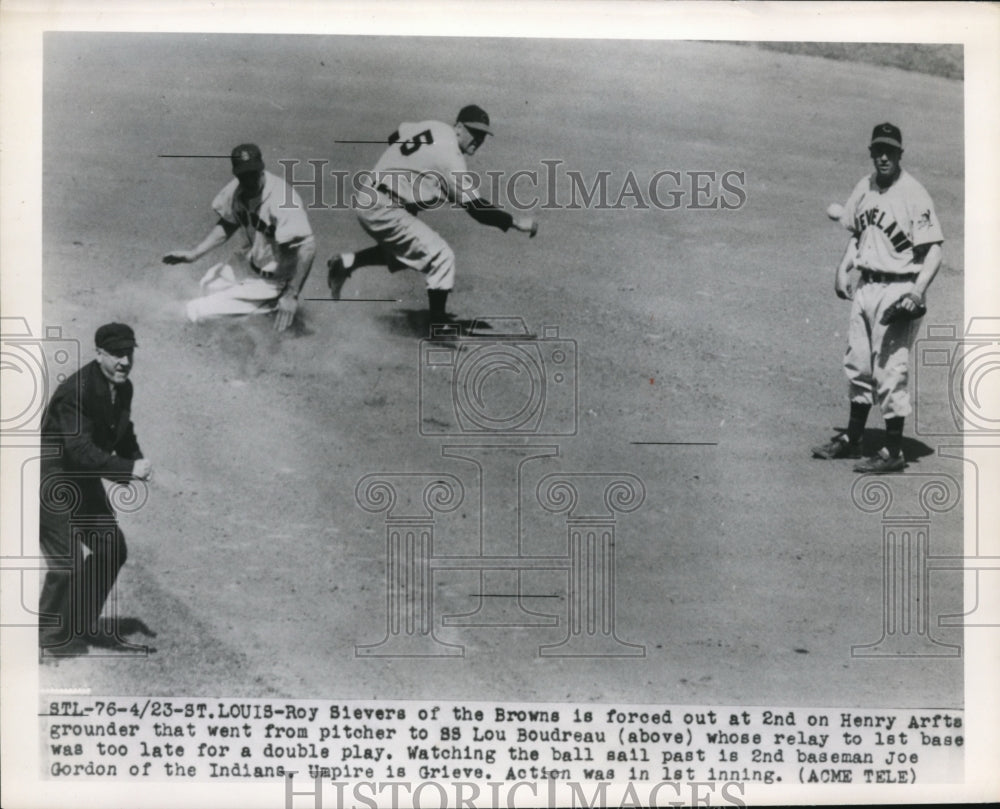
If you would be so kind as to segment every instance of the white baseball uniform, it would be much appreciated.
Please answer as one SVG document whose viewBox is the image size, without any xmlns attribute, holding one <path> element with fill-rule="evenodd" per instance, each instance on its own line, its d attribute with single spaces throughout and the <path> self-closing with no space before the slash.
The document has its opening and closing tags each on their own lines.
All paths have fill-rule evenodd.
<svg viewBox="0 0 1000 809">
<path fill-rule="evenodd" d="M 910 353 L 922 320 L 902 321 L 884 325 L 880 322 L 884 310 L 911 290 L 922 265 L 915 263 L 915 248 L 943 242 L 943 234 L 929 194 L 917 180 L 901 168 L 898 178 L 888 188 L 879 188 L 872 173 L 856 185 L 845 206 L 844 223 L 859 242 L 854 266 L 861 271 L 861 279 L 854 293 L 844 365 L 849 382 L 851 402 L 871 405 L 877 401 L 885 418 L 905 417 L 912 411 L 907 385 Z"/>
<path fill-rule="evenodd" d="M 402 123 L 396 132 L 397 137 L 384 152 L 374 168 L 370 185 L 360 190 L 355 199 L 355 210 L 361 226 L 382 247 L 391 270 L 412 269 L 425 274 L 427 289 L 450 290 L 454 287 L 455 259 L 453 251 L 441 236 L 417 218 L 416 212 L 451 201 L 465 202 L 477 195 L 469 193 L 463 182 L 471 179 L 464 156 L 460 150 L 453 126 L 436 120 L 414 123 Z"/>
<path fill-rule="evenodd" d="M 209 270 L 202 282 L 202 287 L 208 294 L 187 303 L 187 316 L 194 322 L 214 317 L 271 312 L 290 279 L 294 266 L 282 267 L 278 259 L 280 246 L 299 247 L 312 242 L 314 238 L 303 203 L 295 190 L 280 178 L 265 171 L 261 194 L 246 201 L 239 192 L 239 181 L 234 177 L 213 199 L 212 208 L 222 221 L 242 228 L 247 244 L 243 257 L 247 266 L 246 278 L 237 278 L 229 265 L 217 265 Z"/>
</svg>

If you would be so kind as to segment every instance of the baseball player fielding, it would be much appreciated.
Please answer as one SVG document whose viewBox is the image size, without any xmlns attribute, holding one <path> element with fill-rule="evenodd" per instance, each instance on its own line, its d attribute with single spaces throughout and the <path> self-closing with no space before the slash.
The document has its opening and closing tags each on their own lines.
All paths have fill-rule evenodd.
<svg viewBox="0 0 1000 809">
<path fill-rule="evenodd" d="M 451 248 L 438 233 L 417 218 L 420 210 L 434 207 L 443 200 L 459 204 L 479 223 L 507 231 L 512 228 L 534 237 L 538 231 L 537 221 L 531 216 L 515 216 L 492 204 L 464 185 L 469 180 L 465 157 L 474 155 L 492 132 L 489 115 L 480 106 L 468 105 L 460 110 L 453 125 L 431 120 L 415 123 L 401 123 L 388 139 L 388 145 L 371 172 L 372 181 L 355 200 L 355 211 L 362 227 L 376 244 L 358 251 L 335 254 L 328 261 L 328 285 L 333 299 L 340 299 L 344 283 L 359 269 L 366 266 L 386 266 L 392 272 L 407 268 L 422 273 L 426 282 L 431 335 L 441 334 L 441 327 L 453 327 L 446 313 L 446 302 L 455 280 L 455 258 Z"/>
</svg>

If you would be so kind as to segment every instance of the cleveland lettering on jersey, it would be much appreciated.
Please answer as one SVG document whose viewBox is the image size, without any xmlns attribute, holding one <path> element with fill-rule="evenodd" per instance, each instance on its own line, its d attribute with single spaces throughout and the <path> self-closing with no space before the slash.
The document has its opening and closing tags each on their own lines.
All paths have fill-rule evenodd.
<svg viewBox="0 0 1000 809">
<path fill-rule="evenodd" d="M 886 188 L 880 188 L 873 175 L 862 178 L 856 185 L 845 206 L 848 227 L 857 241 L 856 266 L 893 273 L 912 273 L 918 260 L 918 248 L 943 239 L 932 201 L 923 186 L 902 168 L 895 181 Z"/>
<path fill-rule="evenodd" d="M 861 212 L 855 220 L 855 230 L 859 234 L 869 227 L 874 226 L 881 230 L 885 236 L 890 242 L 897 253 L 901 253 L 913 247 L 913 243 L 899 227 L 898 223 L 891 217 L 887 222 L 888 212 L 882 211 L 877 207 Z M 927 215 L 929 224 L 930 211 Z"/>
</svg>

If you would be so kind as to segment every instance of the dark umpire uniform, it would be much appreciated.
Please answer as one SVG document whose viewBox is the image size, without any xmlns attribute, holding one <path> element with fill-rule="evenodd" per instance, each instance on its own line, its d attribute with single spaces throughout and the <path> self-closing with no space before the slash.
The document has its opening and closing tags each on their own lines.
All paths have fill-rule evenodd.
<svg viewBox="0 0 1000 809">
<path fill-rule="evenodd" d="M 40 493 L 40 544 L 48 566 L 40 598 L 39 640 L 44 654 L 60 655 L 82 653 L 88 644 L 116 646 L 116 632 L 101 633 L 98 619 L 126 557 L 126 544 L 101 479 L 122 482 L 135 478 L 148 479 L 151 466 L 143 459 L 130 417 L 133 388 L 128 376 L 136 343 L 131 327 L 113 322 L 99 328 L 95 336 L 98 357 L 61 383 L 50 400 L 43 415 Z"/>
</svg>

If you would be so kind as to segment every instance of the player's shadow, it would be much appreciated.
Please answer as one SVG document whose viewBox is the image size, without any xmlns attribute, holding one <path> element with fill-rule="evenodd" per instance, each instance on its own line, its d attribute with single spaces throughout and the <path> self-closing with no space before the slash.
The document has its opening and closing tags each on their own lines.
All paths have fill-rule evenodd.
<svg viewBox="0 0 1000 809">
<path fill-rule="evenodd" d="M 429 312 L 425 309 L 408 309 L 402 308 L 387 314 L 381 314 L 375 317 L 389 332 L 407 337 L 424 338 L 430 337 L 431 322 Z M 447 326 L 454 326 L 460 335 L 467 334 L 475 325 L 477 332 L 490 327 L 485 321 L 456 317 L 448 314 L 444 322 Z"/>
<path fill-rule="evenodd" d="M 935 449 L 915 438 L 904 436 L 901 445 L 902 452 L 908 463 L 915 462 L 924 457 L 935 454 Z M 880 449 L 886 445 L 886 434 L 884 429 L 866 429 L 863 441 L 863 453 L 866 458 L 877 454 Z M 846 427 L 837 428 L 837 432 L 846 432 Z"/>
<path fill-rule="evenodd" d="M 378 314 L 375 319 L 391 333 L 409 337 L 426 337 L 429 329 L 429 318 L 427 310 L 405 309 L 397 309 L 391 312 Z"/>
</svg>

